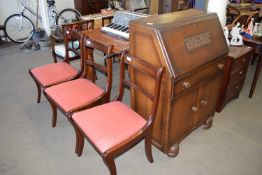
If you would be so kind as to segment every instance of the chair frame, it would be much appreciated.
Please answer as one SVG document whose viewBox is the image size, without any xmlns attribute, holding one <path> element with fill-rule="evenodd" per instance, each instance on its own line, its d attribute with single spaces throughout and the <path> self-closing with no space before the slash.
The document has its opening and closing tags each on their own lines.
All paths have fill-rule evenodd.
<svg viewBox="0 0 262 175">
<path fill-rule="evenodd" d="M 29 73 L 34 81 L 37 87 L 37 103 L 40 103 L 41 97 L 41 91 L 45 89 L 54 85 L 60 84 L 60 83 L 68 81 L 79 78 L 79 77 L 83 72 L 84 68 L 83 65 L 83 59 L 81 59 L 80 64 L 80 68 L 77 74 L 78 75 L 76 75 L 72 77 L 67 80 L 58 83 L 54 83 L 47 86 L 44 85 L 39 81 L 35 78 L 32 72 L 32 67 L 30 70 L 29 68 Z M 78 30 L 74 31 L 65 26 L 64 29 L 66 34 L 65 35 L 65 40 L 67 44 L 66 44 L 67 46 L 69 42 L 74 42 L 72 41 L 77 40 L 79 41 L 80 50 L 83 49 L 81 46 L 84 45 L 84 37 L 77 31 Z M 71 61 L 68 55 L 68 52 L 71 51 L 73 52 L 81 58 L 85 55 L 81 55 L 81 53 L 75 49 L 67 47 L 66 48 L 66 59 L 63 61 L 65 62 L 69 64 L 70 64 L 70 60 Z M 71 38 L 70 40 L 67 38 Z M 52 63 L 55 64 L 57 63 Z M 73 39 L 74 37 L 74 40 Z"/>
<path fill-rule="evenodd" d="M 117 95 L 113 101 L 122 101 L 124 93 L 124 88 L 128 89 L 137 90 L 142 93 L 152 101 L 152 106 L 150 114 L 146 119 L 147 121 L 143 128 L 142 128 L 137 132 L 133 135 L 121 143 L 115 146 L 108 150 L 104 153 L 100 152 L 100 151 L 92 141 L 86 136 L 81 128 L 73 121 L 75 126 L 76 132 L 76 152 L 78 156 L 82 155 L 84 144 L 84 136 L 103 159 L 104 162 L 107 166 L 111 175 L 117 175 L 114 159 L 128 150 L 138 143 L 143 139 L 145 139 L 145 151 L 148 161 L 152 163 L 153 161 L 151 143 L 152 145 L 152 136 L 153 124 L 156 116 L 159 100 L 161 84 L 162 77 L 163 75 L 164 67 L 157 68 L 146 62 L 138 58 L 130 56 L 126 56 L 125 57 L 123 53 L 121 57 L 120 68 L 120 76 L 119 91 Z M 154 89 L 153 95 L 148 92 L 143 88 L 133 82 L 126 79 L 125 76 L 126 64 L 130 68 L 127 70 L 137 71 L 141 73 L 150 77 L 155 80 Z"/>
<path fill-rule="evenodd" d="M 233 22 L 230 24 L 226 25 L 229 30 L 231 30 L 238 22 L 242 25 L 240 26 L 244 25 L 244 28 L 246 28 L 253 17 L 255 19 L 260 14 L 257 12 L 252 12 L 254 13 L 250 13 L 244 14 L 246 13 L 241 14 L 235 18 Z"/>
<path fill-rule="evenodd" d="M 66 33 L 68 30 L 79 31 L 85 30 L 89 30 L 94 28 L 94 19 L 89 19 L 91 20 L 84 20 L 72 23 L 62 25 L 61 29 L 63 34 L 63 38 L 60 38 L 55 35 L 52 32 L 50 36 L 51 43 L 51 47 L 53 59 L 54 64 L 55 63 L 57 62 L 57 58 L 64 59 L 66 59 L 63 61 L 69 62 L 73 60 L 80 59 L 80 58 L 77 54 L 75 57 L 69 58 L 67 50 L 66 53 L 67 55 L 64 57 L 61 56 L 55 53 L 55 48 L 56 42 L 61 42 L 63 41 L 66 48 L 66 44 L 68 47 L 68 43 L 67 43 L 69 38 L 68 37 L 66 41 Z M 76 47 L 75 49 L 77 49 Z"/>
<path fill-rule="evenodd" d="M 110 100 L 110 96 L 112 85 L 112 57 L 119 55 L 119 53 L 113 53 L 113 46 L 111 45 L 106 45 L 98 43 L 90 39 L 85 36 L 83 42 L 85 43 L 83 47 L 83 52 L 81 52 L 83 60 L 83 65 L 84 63 L 82 74 L 77 78 L 85 78 L 93 82 L 95 82 L 95 74 L 94 70 L 100 71 L 101 72 L 105 75 L 107 76 L 107 84 L 105 89 L 103 93 L 98 97 L 94 100 L 67 112 L 54 100 L 44 91 L 44 94 L 49 102 L 51 106 L 52 110 L 52 127 L 56 127 L 57 117 L 57 109 L 58 109 L 68 118 L 71 123 L 71 116 L 73 112 L 75 112 L 87 109 L 95 106 L 101 104 L 108 102 Z M 94 61 L 93 52 L 94 48 L 95 49 L 102 51 L 102 52 L 108 54 L 102 58 L 107 60 L 107 66 L 106 68 Z"/>
</svg>

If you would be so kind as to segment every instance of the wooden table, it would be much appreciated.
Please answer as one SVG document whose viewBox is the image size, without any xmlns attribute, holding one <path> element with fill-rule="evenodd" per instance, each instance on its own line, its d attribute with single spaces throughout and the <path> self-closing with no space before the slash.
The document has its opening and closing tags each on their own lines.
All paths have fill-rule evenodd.
<svg viewBox="0 0 262 175">
<path fill-rule="evenodd" d="M 113 53 L 114 52 L 119 52 L 124 51 L 129 49 L 129 41 L 125 40 L 115 37 L 108 35 L 102 32 L 101 31 L 99 27 L 98 29 L 97 29 L 82 31 L 82 33 L 89 37 L 91 39 L 96 41 L 97 42 L 109 45 L 113 45 L 114 47 Z"/>
<path fill-rule="evenodd" d="M 246 45 L 250 46 L 254 48 L 254 53 L 258 54 L 258 62 L 256 68 L 255 73 L 251 87 L 249 95 L 250 99 L 252 97 L 254 92 L 259 75 L 261 71 L 262 61 L 262 39 L 255 39 L 257 38 L 249 39 L 244 37 L 243 40 L 245 45 Z"/>
</svg>

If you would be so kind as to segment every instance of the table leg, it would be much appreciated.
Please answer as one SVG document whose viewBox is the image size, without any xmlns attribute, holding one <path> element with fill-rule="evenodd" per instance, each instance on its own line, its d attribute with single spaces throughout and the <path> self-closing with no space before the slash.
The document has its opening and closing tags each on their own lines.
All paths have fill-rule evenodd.
<svg viewBox="0 0 262 175">
<path fill-rule="evenodd" d="M 260 73 L 262 64 L 262 56 L 260 53 L 258 60 L 257 66 L 255 72 L 254 78 L 252 83 L 249 95 L 250 98 L 252 98 L 254 90 L 255 90 L 255 87 Z"/>
</svg>

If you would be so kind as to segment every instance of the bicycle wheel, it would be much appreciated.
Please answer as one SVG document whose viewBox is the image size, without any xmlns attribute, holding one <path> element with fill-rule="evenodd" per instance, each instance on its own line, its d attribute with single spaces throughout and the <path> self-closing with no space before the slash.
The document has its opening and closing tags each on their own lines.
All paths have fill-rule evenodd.
<svg viewBox="0 0 262 175">
<path fill-rule="evenodd" d="M 22 43 L 31 38 L 34 30 L 35 28 L 31 20 L 27 17 L 23 15 L 19 14 L 14 14 L 10 16 L 5 20 L 4 24 L 6 31 L 7 37 L 12 41 L 18 43 Z"/>
<path fill-rule="evenodd" d="M 60 25 L 58 26 L 65 24 L 75 22 L 80 20 L 80 17 L 81 15 L 77 10 L 73 9 L 65 9 L 61 11 L 58 15 L 56 19 L 56 25 Z"/>
</svg>

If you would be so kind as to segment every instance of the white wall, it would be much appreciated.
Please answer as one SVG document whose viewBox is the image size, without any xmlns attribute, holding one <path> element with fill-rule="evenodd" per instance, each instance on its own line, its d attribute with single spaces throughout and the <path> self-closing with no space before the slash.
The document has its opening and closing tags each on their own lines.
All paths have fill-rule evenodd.
<svg viewBox="0 0 262 175">
<path fill-rule="evenodd" d="M 8 16 L 12 14 L 20 12 L 19 11 L 19 9 L 17 5 L 17 0 L 0 0 L 0 24 L 3 24 L 5 20 Z M 74 8 L 74 0 L 56 0 L 56 6 L 58 11 L 60 11 L 65 8 Z M 36 3 L 36 0 L 28 0 L 34 7 L 35 8 L 36 8 L 34 4 Z"/>
</svg>

